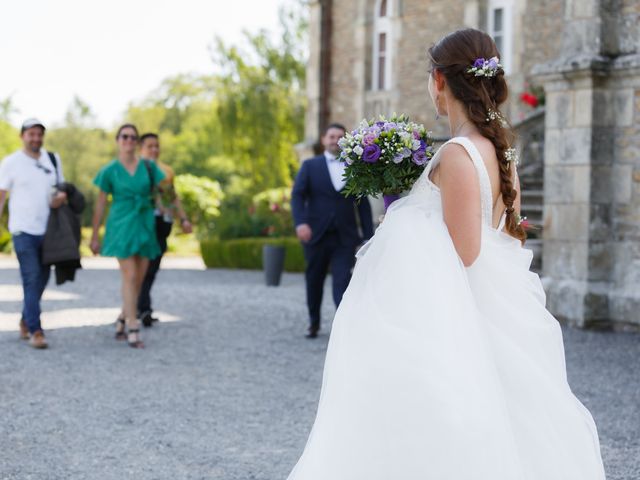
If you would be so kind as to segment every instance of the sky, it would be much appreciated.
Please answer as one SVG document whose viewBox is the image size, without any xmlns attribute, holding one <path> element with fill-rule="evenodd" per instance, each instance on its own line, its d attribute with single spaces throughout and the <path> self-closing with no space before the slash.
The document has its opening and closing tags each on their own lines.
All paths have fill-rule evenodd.
<svg viewBox="0 0 640 480">
<path fill-rule="evenodd" d="M 11 115 L 11 123 L 18 126 L 24 118 L 37 117 L 47 125 L 60 124 L 75 94 L 91 106 L 100 126 L 111 127 L 120 120 L 129 102 L 140 99 L 155 89 L 165 77 L 181 73 L 212 73 L 214 69 L 209 50 L 215 36 L 219 35 L 229 43 L 241 42 L 243 30 L 255 31 L 261 28 L 278 29 L 278 7 L 290 0 L 40 0 L 18 1 L 3 0 L 0 4 L 0 101 L 10 96 L 19 112 Z"/>
</svg>

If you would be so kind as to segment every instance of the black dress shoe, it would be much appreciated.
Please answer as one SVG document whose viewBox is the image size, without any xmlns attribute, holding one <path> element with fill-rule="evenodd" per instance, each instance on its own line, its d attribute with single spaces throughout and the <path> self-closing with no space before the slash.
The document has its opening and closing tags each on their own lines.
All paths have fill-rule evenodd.
<svg viewBox="0 0 640 480">
<path fill-rule="evenodd" d="M 151 312 L 146 312 L 141 315 L 140 319 L 145 328 L 146 327 L 152 327 L 154 322 L 158 321 L 158 319 L 152 317 L 152 316 Z"/>
<path fill-rule="evenodd" d="M 314 339 L 318 337 L 318 334 L 319 328 L 315 328 L 311 327 L 310 329 L 309 327 L 307 334 L 304 336 L 309 339 Z"/>
</svg>

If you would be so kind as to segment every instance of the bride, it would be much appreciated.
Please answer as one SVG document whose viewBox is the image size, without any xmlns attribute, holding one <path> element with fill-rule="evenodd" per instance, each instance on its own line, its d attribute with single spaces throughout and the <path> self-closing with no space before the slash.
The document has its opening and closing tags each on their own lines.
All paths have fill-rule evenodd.
<svg viewBox="0 0 640 480">
<path fill-rule="evenodd" d="M 587 410 L 573 395 L 567 382 L 561 328 L 544 307 L 545 297 L 538 277 L 529 271 L 531 252 L 521 247 L 526 234 L 520 224 L 517 175 L 511 133 L 498 108 L 507 99 L 507 88 L 494 40 L 480 31 L 467 29 L 447 35 L 429 50 L 431 66 L 429 91 L 438 113 L 448 117 L 452 138 L 438 152 L 408 196 L 394 203 L 373 239 L 359 253 L 353 278 L 336 315 L 328 349 L 317 417 L 302 456 L 288 479 L 293 480 L 600 480 L 605 478 L 595 423 Z"/>
</svg>

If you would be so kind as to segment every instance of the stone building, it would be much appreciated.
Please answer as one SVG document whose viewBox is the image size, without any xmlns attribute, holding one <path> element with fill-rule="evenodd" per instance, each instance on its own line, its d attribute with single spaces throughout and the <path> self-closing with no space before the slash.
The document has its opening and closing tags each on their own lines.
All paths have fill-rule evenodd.
<svg viewBox="0 0 640 480">
<path fill-rule="evenodd" d="M 349 126 L 380 113 L 405 113 L 443 137 L 448 133 L 446 121 L 436 121 L 427 90 L 427 48 L 448 32 L 465 26 L 489 31 L 498 44 L 512 94 L 506 113 L 517 128 L 522 161 L 523 211 L 541 226 L 530 245 L 539 252 L 538 264 L 547 290 L 549 309 L 559 317 L 577 326 L 620 327 L 640 325 L 640 0 L 316 0 L 310 2 L 310 58 L 308 66 L 308 109 L 306 123 L 307 142 L 312 144 L 328 121 L 339 121 Z M 520 101 L 520 95 L 537 87 L 544 92 L 545 105 L 534 108 Z"/>
</svg>

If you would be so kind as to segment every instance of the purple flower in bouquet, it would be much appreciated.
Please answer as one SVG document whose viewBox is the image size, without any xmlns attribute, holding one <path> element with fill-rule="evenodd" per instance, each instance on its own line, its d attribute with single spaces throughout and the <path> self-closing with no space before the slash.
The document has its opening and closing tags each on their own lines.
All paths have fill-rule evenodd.
<svg viewBox="0 0 640 480">
<path fill-rule="evenodd" d="M 365 146 L 374 144 L 377 137 L 374 133 L 367 133 L 363 138 L 363 143 Z"/>
<path fill-rule="evenodd" d="M 395 154 L 392 160 L 395 164 L 398 164 L 402 162 L 405 158 L 405 156 L 402 151 L 396 154 Z"/>
<path fill-rule="evenodd" d="M 479 58 L 474 61 L 473 67 L 478 68 L 482 68 L 484 65 L 485 59 L 483 58 Z"/>
<path fill-rule="evenodd" d="M 362 157 L 362 161 L 369 163 L 373 163 L 377 162 L 381 154 L 381 150 L 379 146 L 375 144 L 371 145 L 367 145 L 364 150 Z"/>
<path fill-rule="evenodd" d="M 425 150 L 421 149 L 420 149 L 413 153 L 412 158 L 413 163 L 420 166 L 425 165 L 429 160 Z"/>
<path fill-rule="evenodd" d="M 413 138 L 417 140 L 420 140 L 421 137 L 419 132 L 414 130 L 413 133 Z"/>
<path fill-rule="evenodd" d="M 397 128 L 397 124 L 392 122 L 385 122 L 383 126 L 383 131 L 388 132 L 392 130 Z"/>
</svg>

